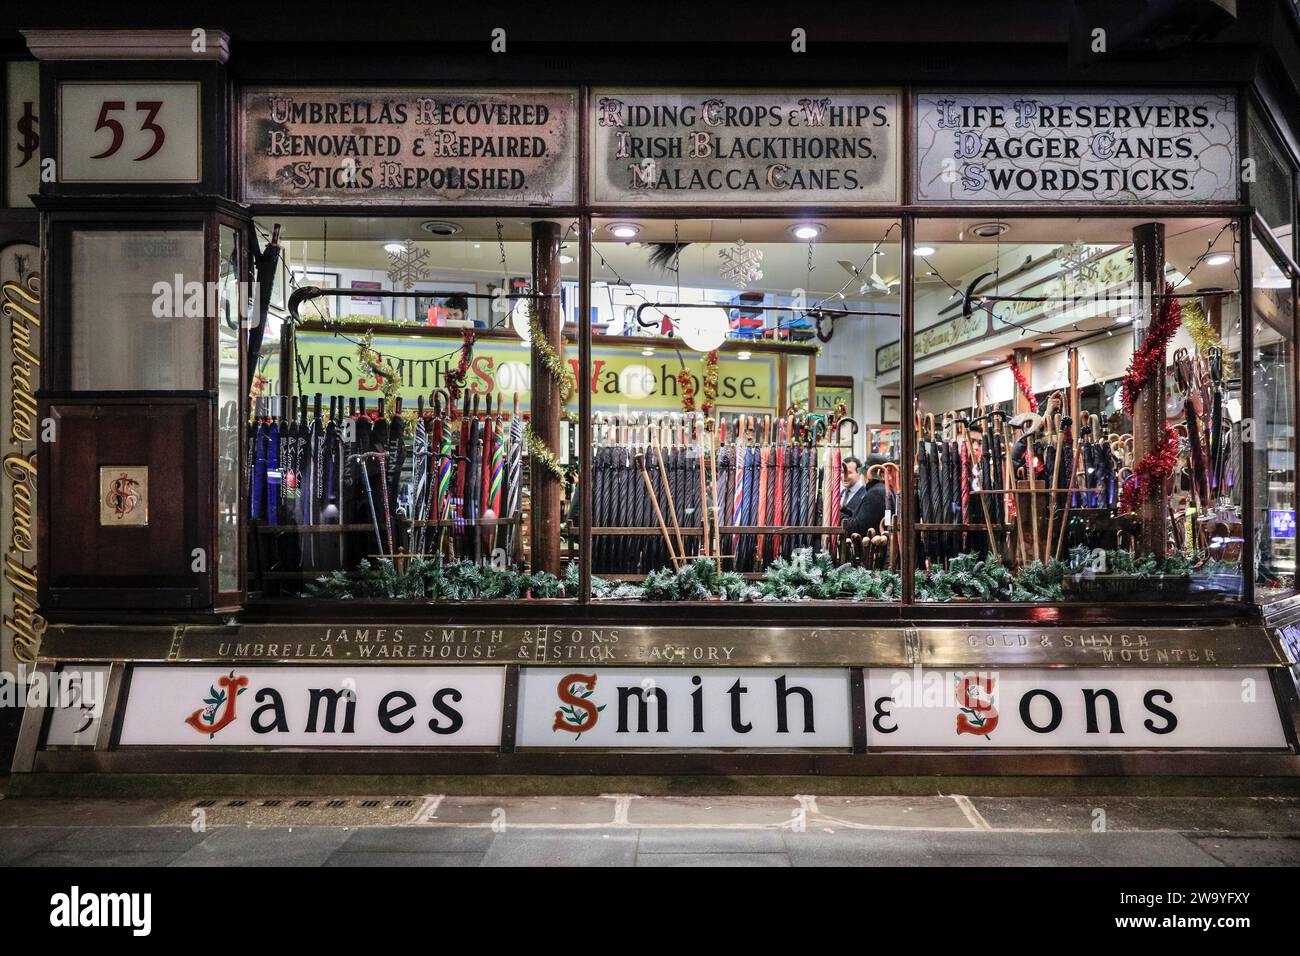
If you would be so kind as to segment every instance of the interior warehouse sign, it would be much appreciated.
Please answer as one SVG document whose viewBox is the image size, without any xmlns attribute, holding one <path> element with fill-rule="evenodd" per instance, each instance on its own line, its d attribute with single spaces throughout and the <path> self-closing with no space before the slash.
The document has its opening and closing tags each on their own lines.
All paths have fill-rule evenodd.
<svg viewBox="0 0 1300 956">
<path fill-rule="evenodd" d="M 1230 202 L 1238 200 L 1238 150 L 1236 101 L 1231 93 L 1058 93 L 937 91 L 918 93 L 914 110 L 917 202 L 1029 203 L 1108 202 L 1152 203 L 1173 202 Z"/>
<path fill-rule="evenodd" d="M 1068 669 L 1018 668 L 950 671 L 918 668 L 909 670 L 870 669 L 865 678 L 869 747 L 978 748 L 1279 748 L 1287 746 L 1267 671 L 1261 668 L 1134 668 L 1088 668 Z"/>
<path fill-rule="evenodd" d="M 898 93 L 886 91 L 809 90 L 805 91 L 637 91 L 604 89 L 592 92 L 592 198 L 595 203 L 641 204 L 778 203 L 823 204 L 895 204 L 899 197 Z"/>
<path fill-rule="evenodd" d="M 432 202 L 562 204 L 576 201 L 576 93 L 550 90 L 459 91 L 383 89 L 366 90 L 249 88 L 242 98 L 243 199 L 249 201 L 359 202 L 393 204 Z"/>
</svg>

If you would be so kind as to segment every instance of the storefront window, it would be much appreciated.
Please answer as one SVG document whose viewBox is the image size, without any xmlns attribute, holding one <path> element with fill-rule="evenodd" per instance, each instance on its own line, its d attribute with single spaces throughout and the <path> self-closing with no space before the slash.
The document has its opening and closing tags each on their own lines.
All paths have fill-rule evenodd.
<svg viewBox="0 0 1300 956">
<path fill-rule="evenodd" d="M 1296 551 L 1296 431 L 1295 412 L 1297 376 L 1294 334 L 1295 300 L 1290 279 L 1257 241 L 1251 255 L 1256 270 L 1253 278 L 1252 307 L 1254 319 L 1253 384 L 1256 437 L 1253 445 L 1255 529 L 1257 543 L 1254 556 L 1256 595 L 1262 603 L 1295 591 Z"/>
<path fill-rule="evenodd" d="M 1284 152 L 1257 112 L 1252 109 L 1249 114 L 1248 127 L 1248 158 L 1253 161 L 1254 178 L 1249 182 L 1250 198 L 1253 206 L 1285 249 L 1289 249 L 1293 232 L 1296 203 L 1294 184 L 1295 173 Z"/>
<path fill-rule="evenodd" d="M 203 274 L 203 229 L 133 230 L 77 228 L 71 234 L 69 273 L 71 280 L 71 388 L 77 390 L 196 390 L 204 388 L 205 297 L 188 297 L 184 283 L 198 283 Z"/>
<path fill-rule="evenodd" d="M 235 229 L 222 224 L 220 231 L 218 274 L 219 291 L 217 325 L 218 438 L 217 485 L 218 529 L 218 591 L 225 593 L 240 590 L 240 448 L 241 432 L 240 409 L 240 364 L 239 335 L 248 307 L 248 286 L 241 270 L 241 233 Z"/>
<path fill-rule="evenodd" d="M 866 360 L 880 344 L 899 336 L 901 231 L 895 221 L 835 220 L 824 223 L 775 219 L 597 220 L 593 238 L 592 299 L 593 338 L 593 595 L 595 599 L 895 601 L 900 597 L 897 444 L 887 438 L 898 429 L 881 421 L 887 400 Z"/>
<path fill-rule="evenodd" d="M 1238 281 L 1233 223 L 1226 220 L 1007 220 L 996 222 L 920 220 L 917 226 L 914 359 L 916 448 L 916 594 L 919 601 L 1030 602 L 1217 599 L 1240 596 L 1241 524 Z M 897 358 L 892 350 L 885 358 L 897 378 Z"/>
<path fill-rule="evenodd" d="M 403 598 L 422 601 L 510 600 L 577 597 L 574 494 L 577 470 L 576 320 L 579 246 L 575 221 L 355 219 L 291 219 L 281 225 L 282 262 L 276 279 L 266 337 L 255 358 L 249 436 L 251 529 L 250 590 L 264 596 L 291 595 L 319 598 Z M 272 223 L 257 224 L 268 237 Z M 290 313 L 297 292 L 297 321 Z"/>
</svg>

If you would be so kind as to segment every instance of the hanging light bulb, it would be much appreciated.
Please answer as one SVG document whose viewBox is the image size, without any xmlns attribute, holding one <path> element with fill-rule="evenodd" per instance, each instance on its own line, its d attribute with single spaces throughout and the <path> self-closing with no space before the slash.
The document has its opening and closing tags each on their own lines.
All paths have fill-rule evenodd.
<svg viewBox="0 0 1300 956">
<path fill-rule="evenodd" d="M 720 307 L 711 308 L 694 308 L 681 310 L 681 317 L 675 320 L 676 331 L 686 345 L 693 350 L 706 353 L 720 347 L 725 340 L 730 327 L 729 318 L 726 310 Z"/>
</svg>

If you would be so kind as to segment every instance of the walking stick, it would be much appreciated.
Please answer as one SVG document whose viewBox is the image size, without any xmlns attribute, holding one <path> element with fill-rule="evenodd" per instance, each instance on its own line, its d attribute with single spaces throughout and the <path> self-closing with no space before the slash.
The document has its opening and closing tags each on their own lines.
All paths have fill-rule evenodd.
<svg viewBox="0 0 1300 956">
<path fill-rule="evenodd" d="M 1061 560 L 1065 539 L 1067 534 L 1068 522 L 1076 480 L 1080 470 L 1081 460 L 1079 439 L 1074 439 L 1071 460 L 1070 477 L 1062 520 L 1060 536 L 1054 554 L 1057 561 Z"/>
<path fill-rule="evenodd" d="M 985 526 L 989 550 L 995 560 L 1000 560 L 1000 555 L 996 543 L 992 523 L 986 503 L 991 496 L 980 494 L 976 496 L 980 505 Z M 967 468 L 975 468 L 975 460 L 969 432 L 969 420 L 961 419 L 960 424 L 966 452 Z M 981 484 L 981 492 L 986 491 Z"/>
<path fill-rule="evenodd" d="M 675 567 L 679 566 L 678 559 L 674 553 L 672 540 L 646 467 L 644 453 L 638 452 L 634 457 L 640 469 L 648 494 L 649 499 L 652 505 L 662 533 L 670 560 Z"/>
<path fill-rule="evenodd" d="M 672 490 L 664 460 L 662 449 L 662 424 L 656 426 L 655 439 L 653 445 L 656 453 L 661 481 L 665 491 L 670 516 L 676 533 L 678 552 L 684 557 L 685 549 Z"/>
<path fill-rule="evenodd" d="M 1059 480 L 1063 445 L 1065 432 L 1072 422 L 1068 415 L 1063 417 L 1058 415 L 1055 419 L 1056 427 L 1055 446 L 1053 466 L 1053 473 L 1048 505 L 1049 518 L 1046 536 L 1046 546 L 1050 551 L 1054 538 L 1053 533 L 1059 487 Z M 1045 552 L 1043 558 L 1045 563 L 1049 552 Z"/>
</svg>

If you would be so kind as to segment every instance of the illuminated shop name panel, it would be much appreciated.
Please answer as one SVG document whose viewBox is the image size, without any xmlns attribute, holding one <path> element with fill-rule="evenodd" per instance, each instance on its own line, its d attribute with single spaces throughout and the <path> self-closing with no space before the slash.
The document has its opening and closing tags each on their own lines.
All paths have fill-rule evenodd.
<svg viewBox="0 0 1300 956">
<path fill-rule="evenodd" d="M 1236 98 L 1230 92 L 1180 92 L 1104 93 L 942 90 L 917 93 L 913 114 L 915 141 L 915 198 L 917 202 L 1032 203 L 1122 202 L 1147 203 L 1235 202 L 1238 197 L 1238 144 Z"/>
<path fill-rule="evenodd" d="M 496 746 L 500 745 L 504 692 L 504 668 L 370 667 L 186 667 L 137 667 L 132 674 L 120 739 L 120 745 L 307 747 L 407 747 Z"/>
<path fill-rule="evenodd" d="M 521 676 L 518 740 L 523 747 L 662 748 L 734 748 L 780 750 L 803 748 L 848 748 L 851 744 L 850 678 L 848 669 L 782 669 L 580 668 L 524 668 Z"/>
<path fill-rule="evenodd" d="M 1287 745 L 1267 671 L 1256 668 L 1226 669 L 1193 668 L 1147 669 L 1126 668 L 941 670 L 871 669 L 865 673 L 869 747 L 944 748 L 1282 748 Z"/>
</svg>

